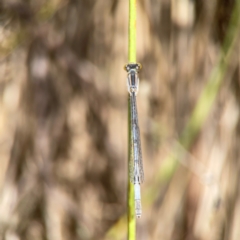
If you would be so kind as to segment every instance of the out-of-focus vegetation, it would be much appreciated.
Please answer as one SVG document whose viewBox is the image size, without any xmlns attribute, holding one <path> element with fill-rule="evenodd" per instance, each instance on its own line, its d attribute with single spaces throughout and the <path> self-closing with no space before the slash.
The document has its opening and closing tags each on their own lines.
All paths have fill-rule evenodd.
<svg viewBox="0 0 240 240">
<path fill-rule="evenodd" d="M 106 0 L 74 0 L 1 0 L 0 7 L 0 154 L 1 159 L 0 176 L 0 239 L 12 240 L 117 239 L 126 239 L 127 233 L 127 103 L 126 74 L 122 67 L 127 62 L 128 32 L 128 1 Z M 239 144 L 240 140 L 240 121 L 239 32 L 240 0 L 213 0 L 209 1 L 191 0 L 138 0 L 137 23 L 137 61 L 142 63 L 141 80 L 138 98 L 138 108 L 142 139 L 145 174 L 145 182 L 142 186 L 143 202 L 143 216 L 137 223 L 137 240 L 151 240 L 240 240 L 240 194 L 239 190 L 240 162 Z"/>
</svg>

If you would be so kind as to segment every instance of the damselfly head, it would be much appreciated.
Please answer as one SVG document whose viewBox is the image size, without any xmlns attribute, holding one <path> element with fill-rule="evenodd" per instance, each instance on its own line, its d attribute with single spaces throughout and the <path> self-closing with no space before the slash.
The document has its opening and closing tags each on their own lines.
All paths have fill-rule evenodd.
<svg viewBox="0 0 240 240">
<path fill-rule="evenodd" d="M 140 63 L 129 63 L 124 66 L 124 70 L 127 70 L 125 71 L 130 72 L 132 70 L 138 72 L 141 70 L 142 66 Z"/>
</svg>

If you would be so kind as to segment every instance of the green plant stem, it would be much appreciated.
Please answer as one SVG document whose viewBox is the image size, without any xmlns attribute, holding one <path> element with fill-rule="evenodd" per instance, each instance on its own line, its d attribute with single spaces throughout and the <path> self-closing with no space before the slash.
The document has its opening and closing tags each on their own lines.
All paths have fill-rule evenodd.
<svg viewBox="0 0 240 240">
<path fill-rule="evenodd" d="M 129 171 L 128 172 L 128 240 L 135 240 L 136 238 L 136 225 L 135 210 L 134 191 L 134 185 L 130 182 Z M 131 142 L 131 137 L 130 118 L 130 108 L 129 97 L 128 100 L 128 163 L 130 162 L 131 154 L 131 148 L 130 150 L 131 145 L 130 140 Z M 128 165 L 129 167 L 129 164 Z"/>
<path fill-rule="evenodd" d="M 129 28 L 128 37 L 129 35 L 128 42 L 129 46 L 128 47 L 128 61 L 131 62 L 135 63 L 136 61 L 136 10 L 137 6 L 136 0 L 129 0 Z"/>
<path fill-rule="evenodd" d="M 131 62 L 136 62 L 136 0 L 129 0 L 129 28 L 128 37 L 129 35 L 128 44 L 128 61 Z M 136 225 L 135 212 L 134 191 L 134 187 L 132 183 L 130 183 L 129 170 L 128 173 L 128 240 L 135 240 L 136 238 Z M 130 100 L 128 97 L 128 163 L 130 163 L 131 157 L 131 139 L 130 118 Z"/>
</svg>

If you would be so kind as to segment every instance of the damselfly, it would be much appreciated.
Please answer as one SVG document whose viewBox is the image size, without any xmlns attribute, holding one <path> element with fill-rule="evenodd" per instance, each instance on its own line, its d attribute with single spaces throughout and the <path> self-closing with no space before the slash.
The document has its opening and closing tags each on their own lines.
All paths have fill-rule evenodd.
<svg viewBox="0 0 240 240">
<path fill-rule="evenodd" d="M 139 85 L 139 80 L 138 73 L 141 68 L 141 65 L 137 63 L 131 63 L 126 65 L 125 65 L 124 69 L 128 72 L 127 81 L 128 90 L 130 95 L 130 99 L 131 131 L 131 158 L 129 164 L 129 169 L 130 181 L 134 184 L 135 198 L 135 213 L 138 218 L 140 218 L 142 213 L 141 204 L 141 200 L 140 185 L 144 180 L 144 175 L 142 159 L 141 144 L 140 137 L 140 133 L 138 121 L 138 117 L 136 100 L 136 96 L 138 91 Z"/>
</svg>

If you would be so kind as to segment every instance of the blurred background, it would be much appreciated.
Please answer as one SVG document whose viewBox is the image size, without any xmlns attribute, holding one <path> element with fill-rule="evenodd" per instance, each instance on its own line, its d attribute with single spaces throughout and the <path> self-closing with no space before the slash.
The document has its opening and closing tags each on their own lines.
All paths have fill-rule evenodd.
<svg viewBox="0 0 240 240">
<path fill-rule="evenodd" d="M 9 240 L 101 240 L 127 239 L 127 131 L 128 127 L 126 74 L 122 67 L 127 63 L 128 39 L 128 0 L 2 0 L 0 4 L 0 239 Z M 240 154 L 239 150 L 240 124 L 239 112 L 240 104 L 239 0 L 137 0 L 137 59 L 143 66 L 140 76 L 140 88 L 137 99 L 141 134 L 145 181 L 142 186 L 143 210 L 142 218 L 137 221 L 137 240 L 240 240 Z"/>
</svg>

